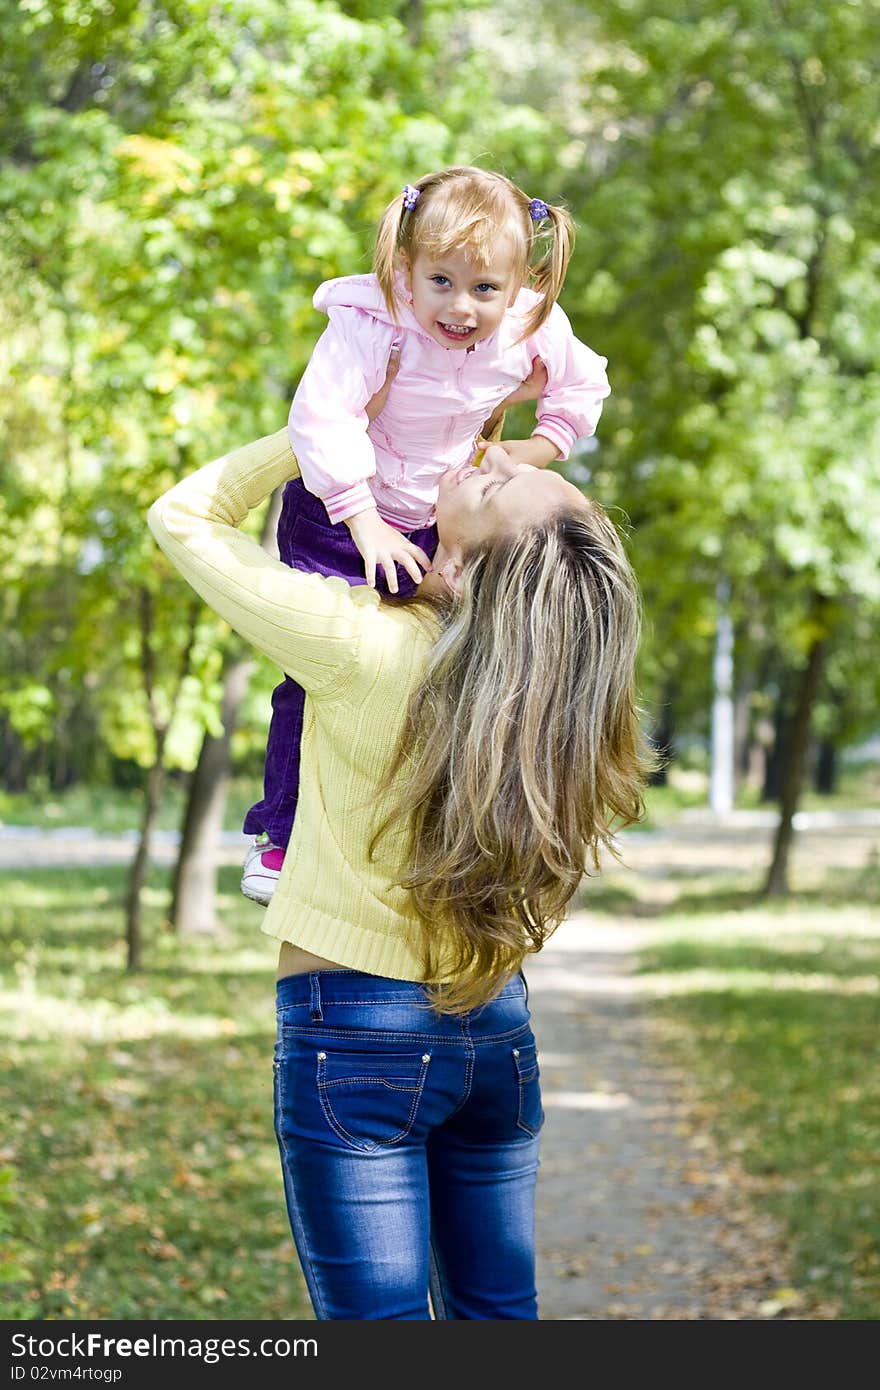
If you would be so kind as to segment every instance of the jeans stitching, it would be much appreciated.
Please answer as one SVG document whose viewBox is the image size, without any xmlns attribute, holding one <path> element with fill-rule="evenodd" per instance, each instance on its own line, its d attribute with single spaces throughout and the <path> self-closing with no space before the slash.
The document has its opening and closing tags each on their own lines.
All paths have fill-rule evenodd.
<svg viewBox="0 0 880 1390">
<path fill-rule="evenodd" d="M 277 1137 L 285 1171 L 282 1176 L 289 1216 L 294 1233 L 294 1242 L 299 1252 L 304 1273 L 317 1319 L 326 1320 L 326 1311 L 308 1243 L 305 1224 L 301 1219 L 289 1162 L 287 1144 L 282 1132 L 282 1124 L 284 1113 L 284 1072 L 283 1057 L 275 1059 L 277 1069 L 275 1073 L 277 1088 Z"/>
<path fill-rule="evenodd" d="M 415 1007 L 424 1008 L 426 1012 L 432 1009 L 426 1002 L 416 1005 L 411 992 L 392 992 L 372 999 L 357 998 L 341 998 L 322 996 L 322 1003 L 329 1005 L 341 1004 L 348 1005 L 354 1004 L 366 1007 L 382 1007 L 389 1003 L 413 1003 Z M 304 1000 L 278 1004 L 279 1010 L 309 1008 L 309 1002 Z M 323 976 L 329 974 L 345 974 L 356 973 L 352 970 L 346 968 L 332 971 L 322 969 L 313 973 Z M 489 1002 L 494 1003 L 517 996 L 512 993 L 503 993 Z"/>
<path fill-rule="evenodd" d="M 527 1070 L 525 1064 L 520 1057 L 512 1054 L 518 1082 L 518 1092 L 517 1127 L 521 1129 L 531 1137 L 537 1136 L 543 1124 L 544 1116 L 539 1087 L 538 1095 L 540 1115 L 540 1120 L 536 1128 L 531 1128 L 525 1121 L 523 1117 L 526 1084 L 532 1081 L 538 1081 L 539 1073 L 537 1062 L 537 1053 L 535 1048 L 535 1056 L 534 1065 L 529 1065 Z"/>
<path fill-rule="evenodd" d="M 380 1076 L 360 1076 L 333 1080 L 326 1080 L 322 1083 L 326 1089 L 336 1086 L 362 1084 L 360 1083 L 380 1084 L 390 1089 L 406 1093 L 413 1093 L 419 1087 L 397 1085 Z"/>
<path fill-rule="evenodd" d="M 433 1237 L 429 1238 L 429 1291 L 431 1304 L 436 1320 L 448 1320 L 448 1314 L 447 1305 L 444 1293 L 439 1261 Z"/>
<path fill-rule="evenodd" d="M 319 1055 L 317 1059 L 317 1071 L 316 1080 L 320 1104 L 326 1120 L 335 1133 L 359 1152 L 372 1153 L 378 1149 L 392 1146 L 398 1143 L 410 1133 L 415 1119 L 416 1111 L 424 1089 L 430 1058 L 422 1062 L 420 1073 L 405 1127 L 388 1140 L 370 1141 L 358 1139 L 349 1133 L 334 1114 L 326 1093 L 329 1084 L 325 1079 L 325 1064 Z"/>
<path fill-rule="evenodd" d="M 326 1039 L 335 1039 L 357 1041 L 367 1039 L 375 1041 L 377 1035 L 375 1030 L 330 1028 L 321 1025 L 320 1029 L 281 1023 L 282 1036 L 289 1038 L 308 1037 L 317 1042 Z M 460 1046 L 462 1038 L 441 1034 L 381 1030 L 381 1041 L 396 1042 L 415 1041 Z M 475 1048 L 494 1043 L 513 1040 L 529 1030 L 530 1023 L 526 1022 L 502 1033 L 482 1036 L 470 1040 Z"/>
<path fill-rule="evenodd" d="M 472 1040 L 469 1035 L 465 1026 L 465 1033 L 464 1042 L 466 1049 L 466 1056 L 465 1075 L 461 1099 L 448 1116 L 450 1120 L 459 1112 L 469 1099 L 472 1085 L 475 1060 L 475 1051 Z"/>
</svg>

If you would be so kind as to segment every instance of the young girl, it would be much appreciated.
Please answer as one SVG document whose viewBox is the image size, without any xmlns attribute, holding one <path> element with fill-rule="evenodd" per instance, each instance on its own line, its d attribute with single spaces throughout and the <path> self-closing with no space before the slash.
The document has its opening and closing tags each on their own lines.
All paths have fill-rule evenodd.
<svg viewBox="0 0 880 1390">
<path fill-rule="evenodd" d="M 406 595 L 413 591 L 436 550 L 435 505 L 440 475 L 476 459 L 486 424 L 532 374 L 536 357 L 547 371 L 531 437 L 501 443 L 513 460 L 540 468 L 568 456 L 576 439 L 593 434 L 608 390 L 605 359 L 576 339 L 558 301 L 575 239 L 571 219 L 562 208 L 528 196 L 505 176 L 477 168 L 453 167 L 419 178 L 388 205 L 378 227 L 373 274 L 337 278 L 321 284 L 312 302 L 330 318 L 296 390 L 287 429 L 302 475 L 286 485 L 278 531 L 279 556 L 290 567 Z M 255 836 L 243 870 L 242 893 L 258 902 L 268 904 L 280 873 L 296 810 L 305 696 L 288 676 L 274 691 L 264 777 L 264 797 L 247 813 L 243 832 Z M 365 408 L 384 383 L 392 354 L 398 354 L 398 370 L 378 415 L 370 419 Z M 549 231 L 543 252 L 537 243 Z"/>
</svg>

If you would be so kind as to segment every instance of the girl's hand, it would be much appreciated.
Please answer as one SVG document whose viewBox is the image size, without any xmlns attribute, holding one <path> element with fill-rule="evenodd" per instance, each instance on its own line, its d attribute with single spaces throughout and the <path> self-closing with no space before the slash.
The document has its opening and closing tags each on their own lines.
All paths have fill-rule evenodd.
<svg viewBox="0 0 880 1390">
<path fill-rule="evenodd" d="M 346 524 L 364 561 L 366 578 L 369 586 L 375 588 L 377 563 L 382 566 L 389 591 L 394 595 L 399 591 L 395 563 L 400 563 L 417 585 L 423 577 L 419 565 L 427 572 L 431 567 L 431 562 L 425 552 L 380 517 L 376 508 L 370 508 L 346 519 Z"/>
<path fill-rule="evenodd" d="M 559 456 L 559 450 L 546 436 L 534 435 L 527 440 L 501 440 L 492 442 L 492 447 L 504 450 L 513 461 L 539 468 L 545 468 Z M 486 448 L 490 443 L 482 437 L 478 442 L 478 448 Z"/>
</svg>

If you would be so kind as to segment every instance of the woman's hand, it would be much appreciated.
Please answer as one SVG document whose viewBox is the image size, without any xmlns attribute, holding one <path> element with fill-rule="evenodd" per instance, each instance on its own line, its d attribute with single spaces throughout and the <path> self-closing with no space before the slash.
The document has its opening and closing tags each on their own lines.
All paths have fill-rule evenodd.
<svg viewBox="0 0 880 1390">
<path fill-rule="evenodd" d="M 545 392 L 548 381 L 548 375 L 546 367 L 542 359 L 538 355 L 532 361 L 530 374 L 504 401 L 498 409 L 503 410 L 516 403 L 539 398 Z"/>
<path fill-rule="evenodd" d="M 490 438 L 498 428 L 505 412 L 508 407 L 522 401 L 537 399 L 544 393 L 548 380 L 546 367 L 541 357 L 537 356 L 532 360 L 530 374 L 505 399 L 494 411 L 483 427 L 482 436 L 484 440 Z"/>
<path fill-rule="evenodd" d="M 390 355 L 385 379 L 378 392 L 374 394 L 366 404 L 365 409 L 369 421 L 372 422 L 381 412 L 385 405 L 389 391 L 398 372 L 400 363 L 400 356 L 398 348 L 392 348 Z"/>
</svg>

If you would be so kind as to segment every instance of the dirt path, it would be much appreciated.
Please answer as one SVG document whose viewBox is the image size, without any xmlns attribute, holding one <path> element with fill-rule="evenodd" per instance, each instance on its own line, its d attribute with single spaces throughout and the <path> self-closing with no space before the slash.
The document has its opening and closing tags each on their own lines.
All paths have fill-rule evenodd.
<svg viewBox="0 0 880 1390">
<path fill-rule="evenodd" d="M 574 915 L 527 966 L 535 1031 L 538 1038 L 546 1116 L 538 1207 L 539 1288 L 543 1318 L 624 1319 L 742 1319 L 798 1316 L 796 1309 L 781 1308 L 776 1293 L 791 1283 L 777 1229 L 749 1205 L 742 1176 L 720 1160 L 696 1116 L 696 1097 L 690 1080 L 663 1061 L 651 998 L 680 986 L 680 978 L 637 975 L 638 951 L 668 930 L 663 915 L 682 891 L 724 882 L 753 886 L 769 861 L 773 817 L 735 815 L 726 823 L 696 818 L 661 831 L 625 836 L 623 866 L 606 866 L 601 883 L 635 892 L 628 915 Z M 880 812 L 802 818 L 793 853 L 792 871 L 801 887 L 820 880 L 830 872 L 871 872 L 880 860 Z M 746 911 L 702 930 L 729 941 L 732 930 L 755 930 Z M 778 921 L 778 933 L 798 927 Z"/>
<path fill-rule="evenodd" d="M 636 925 L 616 932 L 573 919 L 557 935 L 527 969 L 534 1028 L 539 1043 L 545 1111 L 537 1216 L 539 1308 L 544 1319 L 670 1319 L 751 1318 L 772 1315 L 772 1293 L 788 1282 L 775 1229 L 749 1212 L 732 1179 L 694 1123 L 685 1079 L 658 1060 L 648 1002 L 637 993 L 634 973 L 640 930 Z"/>
</svg>

